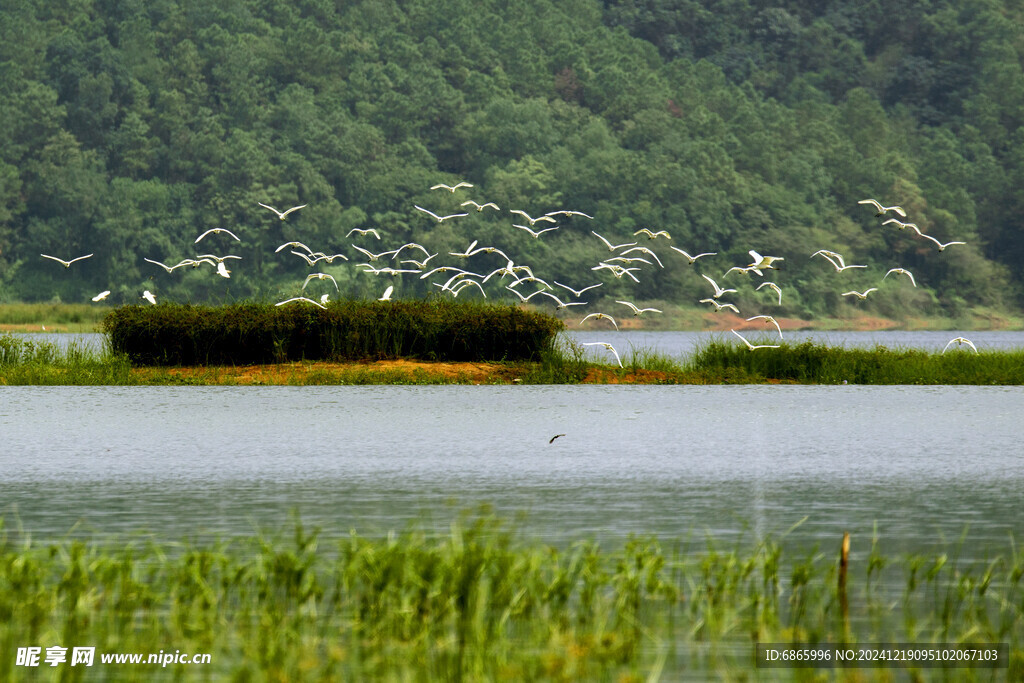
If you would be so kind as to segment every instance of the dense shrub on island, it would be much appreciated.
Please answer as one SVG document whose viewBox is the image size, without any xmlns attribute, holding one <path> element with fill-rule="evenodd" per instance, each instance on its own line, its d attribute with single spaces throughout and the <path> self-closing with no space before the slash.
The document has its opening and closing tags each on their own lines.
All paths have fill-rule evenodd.
<svg viewBox="0 0 1024 683">
<path fill-rule="evenodd" d="M 524 310 L 513 306 L 441 300 L 341 301 L 328 303 L 326 309 L 300 302 L 282 306 L 251 302 L 217 306 L 164 303 L 154 306 L 126 306 L 111 311 L 101 324 L 115 353 L 123 353 L 136 365 L 240 365 L 312 360 L 340 361 L 406 358 L 445 361 L 511 361 L 538 360 L 544 351 L 550 349 L 564 324 L 553 316 Z"/>
</svg>

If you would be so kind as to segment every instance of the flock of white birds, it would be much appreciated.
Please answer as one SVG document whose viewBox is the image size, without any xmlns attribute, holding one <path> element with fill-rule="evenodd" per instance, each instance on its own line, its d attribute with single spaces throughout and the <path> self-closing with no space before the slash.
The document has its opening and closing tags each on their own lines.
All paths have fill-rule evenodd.
<svg viewBox="0 0 1024 683">
<path fill-rule="evenodd" d="M 494 279 L 504 292 L 511 292 L 524 304 L 538 295 L 552 301 L 556 311 L 589 304 L 579 300 L 585 292 L 603 286 L 603 281 L 578 288 L 537 277 L 529 265 L 518 264 L 502 250 L 493 246 L 478 246 L 478 240 L 472 240 L 464 251 L 446 252 L 467 268 L 454 265 L 427 266 L 438 254 L 413 241 L 378 253 L 350 243 L 363 260 L 354 265 L 361 272 L 377 276 L 414 275 L 421 279 L 436 279 L 430 283 L 454 298 L 470 287 L 486 298 L 485 284 Z M 665 268 L 656 251 L 635 241 L 615 243 L 593 230 L 589 231 L 611 255 L 598 261 L 590 271 L 637 282 L 644 266 Z M 534 240 L 559 229 L 559 218 L 594 218 L 576 210 L 560 209 L 534 217 L 519 208 L 508 211 L 529 225 L 513 222 L 510 227 L 527 232 Z M 210 265 L 221 278 L 232 277 L 225 261 L 242 259 L 239 255 L 206 253 L 170 265 L 148 258 L 142 259 L 163 269 L 169 274 L 180 268 Z M 316 251 L 295 239 L 278 246 L 275 253 L 287 250 L 312 268 L 321 262 L 350 261 L 345 254 Z M 751 248 L 749 264 L 733 266 L 724 271 L 723 279 L 733 273 L 763 277 L 766 271 L 777 270 L 784 257 L 762 255 Z M 494 202 L 480 203 L 470 198 L 459 205 L 468 211 L 443 215 L 415 204 L 413 208 L 440 223 L 470 216 L 468 210 L 502 212 Z M 721 286 L 710 275 L 702 273 L 712 291 L 698 302 L 710 304 L 718 312 L 727 309 L 739 315 L 737 306 L 720 298 L 738 290 Z M 893 225 L 934 243 L 940 252 L 951 246 L 966 244 L 961 241 L 942 242 L 921 232 L 916 224 L 889 217 L 882 225 Z M 869 266 L 846 263 L 841 253 L 821 248 L 809 257 L 822 256 L 838 273 Z M 906 213 L 901 206 L 886 206 L 872 198 L 857 203 L 874 206 L 878 218 L 892 213 L 906 219 Z M 328 282 L 338 293 L 340 289 L 333 275 L 319 270 L 308 275 L 301 284 L 302 293 L 312 282 Z M 302 295 L 277 302 L 277 306 L 300 303 L 326 308 L 330 291 L 315 300 Z M 668 247 L 693 267 L 698 260 L 716 256 L 718 252 L 700 252 L 693 255 L 675 246 Z M 632 233 L 649 241 L 671 240 L 670 233 L 643 228 Z M 606 321 L 616 330 L 620 329 L 614 317 L 605 312 L 590 312 L 581 318 L 579 326 L 588 320 Z M 624 300 L 615 300 L 636 316 L 663 311 Z M 302 204 L 283 211 L 261 202 L 257 205 L 272 212 L 282 221 L 308 205 Z M 212 235 L 224 235 L 236 241 L 243 241 L 229 229 L 213 228 L 196 237 L 195 244 Z M 505 265 L 479 272 L 468 269 L 471 258 L 477 268 L 495 254 Z M 759 320 L 774 327 L 781 341 L 783 337 L 781 326 L 772 315 L 760 314 L 745 319 L 749 322 Z M 766 280 L 755 288 L 756 292 L 766 288 L 774 293 L 778 305 L 782 305 L 783 291 L 778 283 Z M 440 183 L 429 188 L 451 193 L 475 187 L 466 181 L 451 185 Z M 377 229 L 354 227 L 347 235 L 383 240 Z M 753 344 L 733 328 L 731 332 L 750 350 L 779 348 L 779 344 Z M 904 275 L 913 287 L 917 286 L 912 272 L 898 266 L 887 271 L 881 279 L 894 275 Z M 610 342 L 589 342 L 584 346 L 599 346 L 611 353 L 622 368 L 621 356 Z M 41 254 L 68 269 L 75 262 L 92 257 L 93 253 L 68 260 Z M 864 300 L 878 287 L 871 287 L 863 291 L 845 291 L 842 296 Z M 977 350 L 971 341 L 959 336 L 948 343 L 942 353 L 955 344 Z M 395 287 L 388 285 L 379 300 L 390 301 Z M 148 289 L 140 297 L 155 305 L 157 297 Z M 95 302 L 104 300 L 110 293 L 108 289 L 91 298 Z M 555 286 L 566 292 L 561 295 L 555 294 Z"/>
</svg>

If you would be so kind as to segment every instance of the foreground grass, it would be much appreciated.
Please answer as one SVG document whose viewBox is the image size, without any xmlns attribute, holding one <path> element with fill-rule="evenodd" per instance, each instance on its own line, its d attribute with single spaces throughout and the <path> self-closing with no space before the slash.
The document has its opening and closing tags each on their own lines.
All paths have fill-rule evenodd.
<svg viewBox="0 0 1024 683">
<path fill-rule="evenodd" d="M 983 561 L 961 562 L 951 553 L 882 557 L 874 550 L 852 558 L 845 588 L 840 588 L 838 553 L 789 552 L 771 539 L 745 550 L 720 548 L 710 541 L 686 543 L 639 537 L 612 549 L 587 540 L 559 548 L 521 538 L 499 520 L 486 516 L 459 518 L 445 534 L 413 529 L 376 539 L 356 535 L 329 543 L 297 523 L 290 538 L 256 536 L 209 542 L 170 542 L 138 537 L 39 544 L 0 534 L 0 679 L 37 680 L 38 669 L 13 666 L 17 647 L 94 645 L 99 675 L 145 677 L 157 667 L 98 664 L 101 653 L 172 651 L 211 654 L 210 665 L 170 665 L 171 675 L 224 680 L 595 680 L 640 681 L 676 678 L 684 672 L 734 679 L 751 669 L 755 642 L 1005 642 L 1011 647 L 1010 681 L 1024 677 L 1024 555 L 1014 547 Z M 957 669 L 955 678 L 987 680 L 992 672 Z M 64 664 L 53 678 L 75 673 Z"/>
<path fill-rule="evenodd" d="M 593 361 L 578 344 L 569 341 L 541 349 L 538 360 L 470 362 L 459 363 L 431 362 L 395 364 L 367 362 L 333 363 L 301 361 L 260 366 L 230 365 L 204 365 L 183 367 L 133 366 L 127 356 L 107 348 L 97 351 L 75 343 L 63 348 L 47 341 L 29 340 L 11 334 L 0 336 L 0 385 L 81 385 L 251 385 L 256 384 L 317 385 L 416 384 L 631 384 L 729 384 L 776 383 L 813 384 L 1024 385 L 1024 350 L 984 350 L 979 354 L 954 348 L 945 354 L 909 349 L 831 347 L 818 343 L 784 344 L 779 348 L 750 351 L 737 344 L 717 342 L 704 343 L 690 358 L 673 359 L 642 349 L 633 349 L 622 355 L 623 367 Z"/>
</svg>

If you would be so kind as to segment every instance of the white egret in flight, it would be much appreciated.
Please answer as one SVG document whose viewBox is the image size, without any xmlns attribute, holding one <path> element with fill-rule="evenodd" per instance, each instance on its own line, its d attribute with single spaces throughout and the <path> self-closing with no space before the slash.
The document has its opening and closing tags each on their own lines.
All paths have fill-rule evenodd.
<svg viewBox="0 0 1024 683">
<path fill-rule="evenodd" d="M 282 212 L 271 206 L 258 202 L 258 205 L 273 212 L 283 221 L 291 213 L 307 206 L 307 204 L 292 207 Z"/>
</svg>

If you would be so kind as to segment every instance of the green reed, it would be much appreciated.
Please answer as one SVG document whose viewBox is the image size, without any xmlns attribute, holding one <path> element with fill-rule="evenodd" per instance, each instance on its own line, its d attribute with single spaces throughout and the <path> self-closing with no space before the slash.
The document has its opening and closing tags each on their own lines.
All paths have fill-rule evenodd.
<svg viewBox="0 0 1024 683">
<path fill-rule="evenodd" d="M 97 351 L 78 341 L 72 341 L 63 347 L 51 342 L 24 338 L 16 335 L 0 335 L 0 384 L 17 385 L 112 385 L 132 383 L 130 362 L 124 355 L 114 354 L 108 349 Z"/>
<path fill-rule="evenodd" d="M 1015 385 L 1024 383 L 1024 350 L 983 350 L 979 353 L 954 349 L 944 353 L 910 349 L 895 349 L 879 346 L 870 349 L 834 347 L 812 342 L 793 344 L 782 342 L 780 348 L 750 351 L 743 345 L 713 341 L 700 346 L 689 361 L 689 368 L 694 371 L 735 381 L 755 382 L 769 380 L 792 381 L 803 383 L 833 384 L 846 382 L 850 384 L 931 384 Z M 777 343 L 766 338 L 752 343 Z"/>
<path fill-rule="evenodd" d="M 171 542 L 142 537 L 38 543 L 0 532 L 0 679 L 35 680 L 38 670 L 12 666 L 17 647 L 95 645 L 97 653 L 174 651 L 212 654 L 212 662 L 198 677 L 239 680 L 651 680 L 676 678 L 685 671 L 716 678 L 746 677 L 755 643 L 794 640 L 821 642 L 1009 642 L 1011 649 L 1011 681 L 1024 675 L 1024 555 L 1012 546 L 996 556 L 967 563 L 945 553 L 888 558 L 881 568 L 854 552 L 847 587 L 839 595 L 836 557 L 820 551 L 789 550 L 771 539 L 746 548 L 720 548 L 713 542 L 666 541 L 639 536 L 613 548 L 586 539 L 560 547 L 526 539 L 501 520 L 485 515 L 457 517 L 446 533 L 416 527 L 375 538 L 353 534 L 333 541 L 296 523 L 289 537 L 258 535 L 227 540 Z M 197 667 L 176 665 L 172 675 L 197 676 Z M 109 664 L 106 676 L 127 675 Z M 971 678 L 971 671 L 957 670 L 958 678 Z"/>
</svg>

